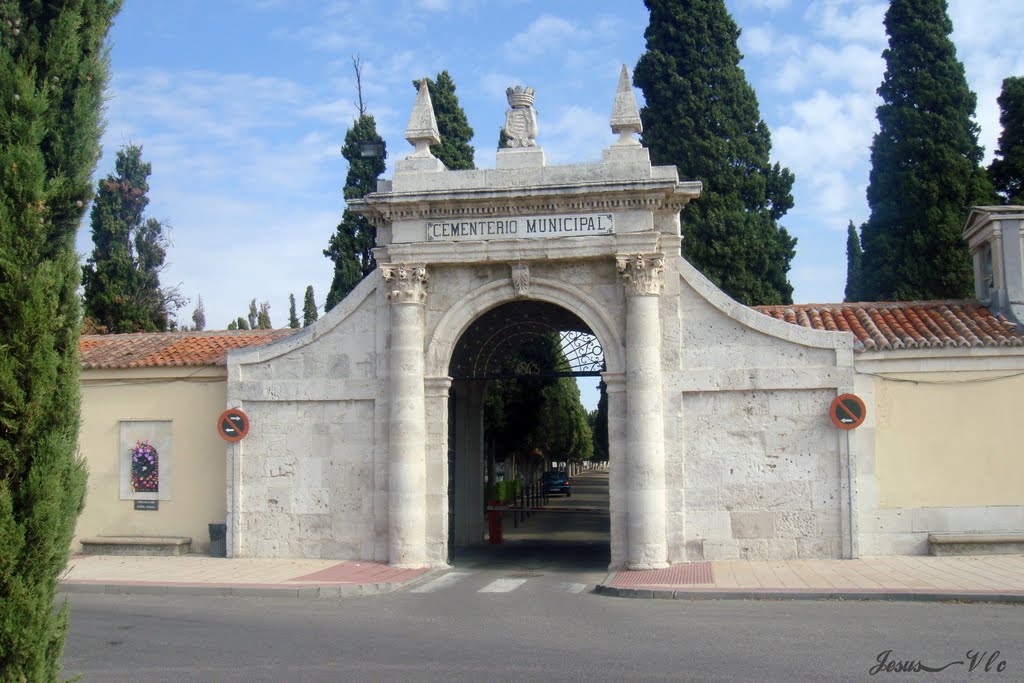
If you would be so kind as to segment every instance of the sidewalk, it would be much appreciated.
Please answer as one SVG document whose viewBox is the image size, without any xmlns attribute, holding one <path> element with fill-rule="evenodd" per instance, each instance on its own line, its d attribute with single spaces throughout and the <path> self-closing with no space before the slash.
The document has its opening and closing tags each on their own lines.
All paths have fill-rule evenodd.
<svg viewBox="0 0 1024 683">
<path fill-rule="evenodd" d="M 724 561 L 684 564 L 658 570 L 612 572 L 596 590 L 599 594 L 623 597 L 678 599 L 802 599 L 1009 602 L 1024 603 L 1024 555 L 980 555 L 976 556 L 889 556 L 867 557 L 854 560 Z"/>
<path fill-rule="evenodd" d="M 597 594 L 622 597 L 674 599 L 830 599 L 853 600 L 927 600 L 1024 603 L 1024 554 L 944 557 L 916 556 L 867 557 L 855 560 L 724 561 L 683 564 L 659 570 L 611 572 L 595 589 Z M 194 555 L 170 557 L 73 555 L 61 584 L 62 592 L 91 593 L 291 597 L 308 598 L 371 595 L 399 590 L 444 570 L 394 568 L 383 563 L 328 560 L 228 559 Z"/>
<path fill-rule="evenodd" d="M 159 594 L 318 598 L 370 595 L 397 590 L 436 570 L 394 568 L 384 563 L 329 560 L 218 558 L 191 554 L 179 556 L 135 556 L 75 555 L 69 560 L 68 569 L 60 583 L 60 591 L 75 593 Z"/>
</svg>

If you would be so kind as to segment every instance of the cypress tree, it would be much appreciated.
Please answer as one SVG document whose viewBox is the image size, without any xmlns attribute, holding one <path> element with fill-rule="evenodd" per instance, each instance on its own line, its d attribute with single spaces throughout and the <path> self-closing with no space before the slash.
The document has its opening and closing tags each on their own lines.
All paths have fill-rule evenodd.
<svg viewBox="0 0 1024 683">
<path fill-rule="evenodd" d="M 376 240 L 376 229 L 366 218 L 346 208 L 341 221 L 323 253 L 334 262 L 335 269 L 331 287 L 325 302 L 325 310 L 330 310 L 358 285 L 361 280 L 375 269 L 376 263 L 372 253 Z M 385 158 L 361 158 L 359 142 L 384 142 L 377 132 L 374 117 L 362 113 L 346 134 L 342 154 L 349 163 L 349 168 L 344 189 L 345 200 L 362 197 L 376 189 L 377 178 L 385 171 Z"/>
<path fill-rule="evenodd" d="M 300 327 L 300 323 L 297 316 L 296 301 L 294 294 L 290 292 L 289 297 L 289 321 L 288 326 L 292 329 L 296 329 Z"/>
<path fill-rule="evenodd" d="M 257 307 L 256 300 L 252 299 L 249 305 L 249 308 L 247 316 L 247 329 L 258 329 L 258 317 L 259 315 Z"/>
<path fill-rule="evenodd" d="M 469 144 L 474 133 L 455 93 L 456 86 L 448 71 L 444 70 L 437 75 L 436 81 L 426 78 L 428 88 L 433 106 L 441 140 L 440 144 L 430 146 L 432 154 L 441 161 L 450 170 L 475 169 L 473 146 Z M 413 80 L 413 87 L 418 90 L 421 80 Z"/>
<path fill-rule="evenodd" d="M 880 129 L 873 139 L 867 199 L 871 214 L 862 231 L 863 262 L 860 295 L 873 300 L 906 300 L 972 297 L 974 271 L 960 231 L 972 205 L 989 203 L 994 195 L 982 166 L 977 124 L 973 120 L 976 98 L 969 88 L 950 35 L 953 29 L 945 0 L 892 0 L 884 19 L 889 43 L 883 54 L 887 67 L 878 92 L 883 102 L 876 111 Z"/>
<path fill-rule="evenodd" d="M 173 311 L 185 303 L 176 288 L 161 288 L 158 275 L 164 267 L 167 244 L 162 224 L 154 219 L 145 219 L 144 212 L 148 202 L 148 178 L 151 174 L 151 165 L 142 161 L 142 147 L 129 144 L 116 154 L 115 173 L 100 181 L 96 200 L 90 212 L 94 250 L 83 269 L 84 303 L 85 313 L 99 327 L 111 332 L 166 331 L 171 325 Z"/>
<path fill-rule="evenodd" d="M 851 220 L 848 225 L 848 232 L 846 252 L 847 256 L 847 276 L 844 301 L 851 302 L 862 300 L 859 291 L 859 284 L 861 280 L 862 256 L 862 248 L 857 230 Z"/>
<path fill-rule="evenodd" d="M 989 176 L 997 192 L 1006 203 L 1024 205 L 1024 77 L 1010 77 L 1003 80 L 1001 93 L 997 101 L 1001 109 L 1000 120 L 1002 129 L 994 159 L 989 168 Z"/>
<path fill-rule="evenodd" d="M 79 416 L 78 351 L 80 309 L 77 291 L 81 273 L 75 250 L 75 234 L 91 196 L 92 176 L 99 153 L 102 97 L 107 80 L 106 34 L 120 4 L 117 0 L 81 0 L 77 2 L 43 2 L 25 0 L 0 3 L 0 253 L 0 593 L 0 673 L 5 681 L 57 680 L 67 623 L 67 608 L 53 611 L 58 578 L 66 567 L 76 521 L 84 503 L 86 472 L 76 453 Z"/>
<path fill-rule="evenodd" d="M 722 0 L 644 0 L 651 17 L 645 34 L 647 50 L 637 64 L 633 79 L 644 95 L 642 143 L 648 147 L 654 164 L 674 164 L 683 178 L 703 181 L 704 193 L 683 212 L 683 255 L 729 295 L 746 304 L 776 304 L 792 302 L 792 286 L 787 279 L 796 241 L 777 221 L 793 206 L 791 191 L 794 177 L 788 169 L 770 163 L 771 142 L 769 130 L 760 116 L 757 99 L 739 64 L 742 57 L 737 45 L 740 32 Z"/>
<path fill-rule="evenodd" d="M 206 324 L 205 311 L 201 296 L 199 295 L 197 305 L 193 312 L 192 318 L 195 331 L 204 331 Z"/>
<path fill-rule="evenodd" d="M 257 317 L 257 326 L 253 329 L 272 329 L 272 323 L 270 317 L 269 310 L 270 306 L 269 302 L 263 301 L 260 305 Z"/>
<path fill-rule="evenodd" d="M 318 311 L 314 296 L 314 291 L 312 285 L 308 285 L 305 291 L 303 313 L 303 327 L 307 326 L 318 320 Z"/>
</svg>

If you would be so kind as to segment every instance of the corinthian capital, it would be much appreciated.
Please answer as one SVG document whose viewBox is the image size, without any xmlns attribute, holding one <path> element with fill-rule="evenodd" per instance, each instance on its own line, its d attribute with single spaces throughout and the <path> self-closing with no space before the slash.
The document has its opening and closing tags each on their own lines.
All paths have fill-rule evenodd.
<svg viewBox="0 0 1024 683">
<path fill-rule="evenodd" d="M 425 303 L 427 292 L 426 287 L 428 279 L 427 268 L 422 264 L 385 264 L 380 266 L 387 288 L 387 298 L 392 303 Z"/>
<path fill-rule="evenodd" d="M 616 257 L 617 270 L 622 278 L 628 295 L 659 295 L 663 284 L 662 274 L 664 269 L 664 254 L 621 254 Z"/>
</svg>

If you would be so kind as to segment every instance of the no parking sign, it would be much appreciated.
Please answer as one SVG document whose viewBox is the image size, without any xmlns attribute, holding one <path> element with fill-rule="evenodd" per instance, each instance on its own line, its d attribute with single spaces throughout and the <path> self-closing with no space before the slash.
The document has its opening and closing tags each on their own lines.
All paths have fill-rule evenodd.
<svg viewBox="0 0 1024 683">
<path fill-rule="evenodd" d="M 230 442 L 237 442 L 246 436 L 249 430 L 249 419 L 242 410 L 236 408 L 226 410 L 218 419 L 217 428 L 219 433 L 222 438 Z"/>
<path fill-rule="evenodd" d="M 829 410 L 830 418 L 835 426 L 844 430 L 851 430 L 863 424 L 866 416 L 866 408 L 862 399 L 855 395 L 847 393 L 837 396 L 833 401 Z"/>
</svg>

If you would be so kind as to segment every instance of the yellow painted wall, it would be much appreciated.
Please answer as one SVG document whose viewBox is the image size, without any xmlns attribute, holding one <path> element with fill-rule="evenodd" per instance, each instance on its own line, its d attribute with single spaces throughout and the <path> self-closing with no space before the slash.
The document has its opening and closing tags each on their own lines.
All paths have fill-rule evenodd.
<svg viewBox="0 0 1024 683">
<path fill-rule="evenodd" d="M 79 551 L 79 538 L 103 535 L 191 536 L 193 552 L 207 552 L 209 545 L 208 523 L 224 523 L 226 518 L 226 491 L 227 443 L 216 434 L 216 420 L 226 407 L 226 373 L 224 368 L 159 369 L 104 371 L 90 370 L 82 372 L 82 420 L 79 438 L 80 452 L 87 462 L 89 477 L 85 509 L 78 521 L 72 550 Z M 132 500 L 120 500 L 120 424 L 121 420 L 171 420 L 171 500 L 160 500 L 158 511 L 135 511 Z"/>
<path fill-rule="evenodd" d="M 1024 376 L 1007 377 L 1014 371 L 899 374 L 898 378 L 919 380 L 921 384 L 874 379 L 875 405 L 876 434 L 875 449 L 879 506 L 885 508 L 904 508 L 1024 505 L 1024 422 L 1021 418 L 1021 401 L 1024 396 Z M 1005 377 L 994 381 L 970 382 L 965 380 L 991 379 Z"/>
</svg>

